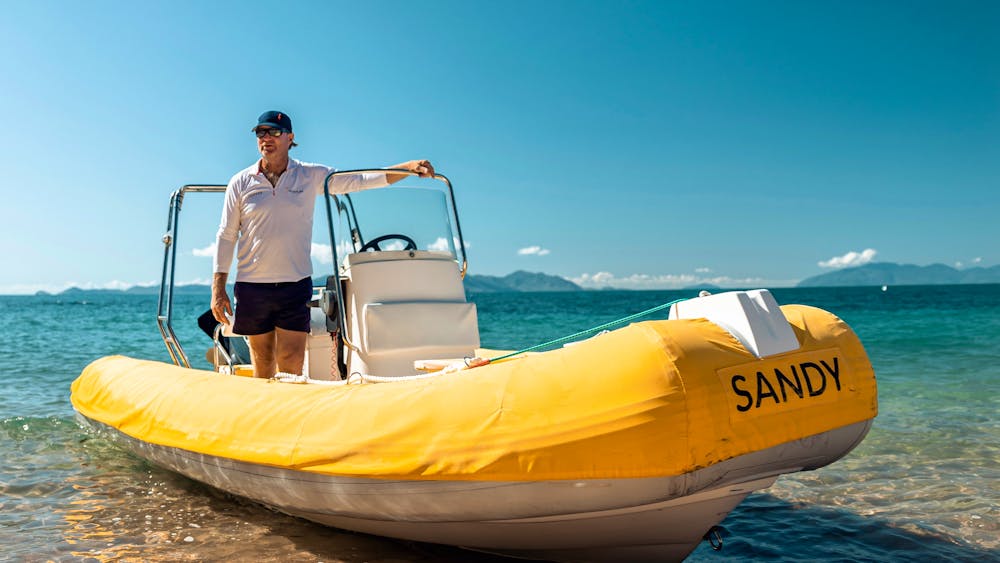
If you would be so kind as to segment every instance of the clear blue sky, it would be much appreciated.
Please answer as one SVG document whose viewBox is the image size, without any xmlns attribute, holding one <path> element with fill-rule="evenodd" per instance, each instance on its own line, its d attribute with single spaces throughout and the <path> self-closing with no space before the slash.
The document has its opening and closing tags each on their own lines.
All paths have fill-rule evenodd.
<svg viewBox="0 0 1000 563">
<path fill-rule="evenodd" d="M 968 267 L 1000 264 L 1000 2 L 478 2 L 51 2 L 5 2 L 0 27 L 0 92 L 3 204 L 0 208 L 0 294 L 158 282 L 169 192 L 186 183 L 223 183 L 258 157 L 249 129 L 263 110 L 280 109 L 292 115 L 299 145 L 292 156 L 343 168 L 381 166 L 413 158 L 430 158 L 455 184 L 473 274 L 503 275 L 519 269 L 560 275 L 587 284 L 669 288 L 706 280 L 725 286 L 783 286 L 842 265 L 876 261 Z M 202 210 L 186 211 L 183 281 L 209 280 L 212 260 L 191 253 L 212 243 L 220 202 L 212 201 Z"/>
</svg>

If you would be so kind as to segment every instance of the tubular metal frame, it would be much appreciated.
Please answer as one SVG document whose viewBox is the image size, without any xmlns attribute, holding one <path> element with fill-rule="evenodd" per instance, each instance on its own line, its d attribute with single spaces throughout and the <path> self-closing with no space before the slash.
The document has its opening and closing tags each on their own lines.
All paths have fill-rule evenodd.
<svg viewBox="0 0 1000 563">
<path fill-rule="evenodd" d="M 191 368 L 190 362 L 173 329 L 172 324 L 173 299 L 175 282 L 176 244 L 178 233 L 178 220 L 185 193 L 192 192 L 225 193 L 226 185 L 185 185 L 171 194 L 166 231 L 162 239 L 165 246 L 163 266 L 160 285 L 157 315 L 157 323 L 162 337 L 173 362 L 176 365 Z"/>
</svg>

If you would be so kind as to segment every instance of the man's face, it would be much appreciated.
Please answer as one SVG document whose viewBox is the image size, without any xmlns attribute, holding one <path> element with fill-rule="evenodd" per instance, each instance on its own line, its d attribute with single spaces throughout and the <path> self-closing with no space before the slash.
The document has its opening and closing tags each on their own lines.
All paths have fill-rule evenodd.
<svg viewBox="0 0 1000 563">
<path fill-rule="evenodd" d="M 265 126 L 256 128 L 258 149 L 261 155 L 267 158 L 277 157 L 279 158 L 287 156 L 294 138 L 293 133 Z M 275 133 L 281 134 L 275 137 Z"/>
</svg>

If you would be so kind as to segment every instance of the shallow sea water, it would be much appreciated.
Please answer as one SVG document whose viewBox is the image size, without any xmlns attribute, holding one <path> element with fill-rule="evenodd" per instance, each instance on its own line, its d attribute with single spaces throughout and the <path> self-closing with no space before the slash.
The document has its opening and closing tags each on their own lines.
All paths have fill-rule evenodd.
<svg viewBox="0 0 1000 563">
<path fill-rule="evenodd" d="M 873 362 L 879 383 L 880 413 L 867 439 L 846 458 L 820 470 L 783 476 L 768 490 L 751 496 L 725 519 L 724 549 L 716 553 L 705 543 L 690 556 L 689 561 L 911 561 L 915 560 L 1000 561 L 1000 317 L 1000 285 L 867 288 L 775 289 L 778 302 L 811 304 L 839 314 L 859 335 Z M 193 561 L 216 560 L 385 562 L 416 561 L 502 561 L 506 559 L 446 547 L 393 540 L 322 527 L 268 510 L 145 463 L 75 425 L 68 386 L 90 360 L 110 354 L 169 360 L 155 325 L 156 297 L 90 294 L 75 296 L 0 296 L 0 353 L 8 366 L 0 406 L 0 559 L 16 561 L 71 561 L 92 560 Z M 476 296 L 484 345 L 496 348 L 521 348 L 595 326 L 693 293 L 689 292 L 583 292 L 548 294 L 485 294 Z M 206 297 L 179 296 L 175 304 L 175 328 L 196 364 L 209 342 L 193 322 L 208 302 Z"/>
</svg>

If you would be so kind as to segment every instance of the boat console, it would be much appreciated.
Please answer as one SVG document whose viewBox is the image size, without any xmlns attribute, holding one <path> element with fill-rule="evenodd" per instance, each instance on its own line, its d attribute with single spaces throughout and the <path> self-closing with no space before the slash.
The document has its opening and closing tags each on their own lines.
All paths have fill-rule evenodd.
<svg viewBox="0 0 1000 563">
<path fill-rule="evenodd" d="M 348 352 L 347 371 L 382 376 L 399 376 L 416 374 L 414 360 L 462 357 L 472 357 L 480 344 L 475 304 L 467 301 L 459 268 L 452 255 L 446 252 L 417 250 L 352 253 L 346 257 L 343 271 L 348 323 L 355 347 Z"/>
</svg>

